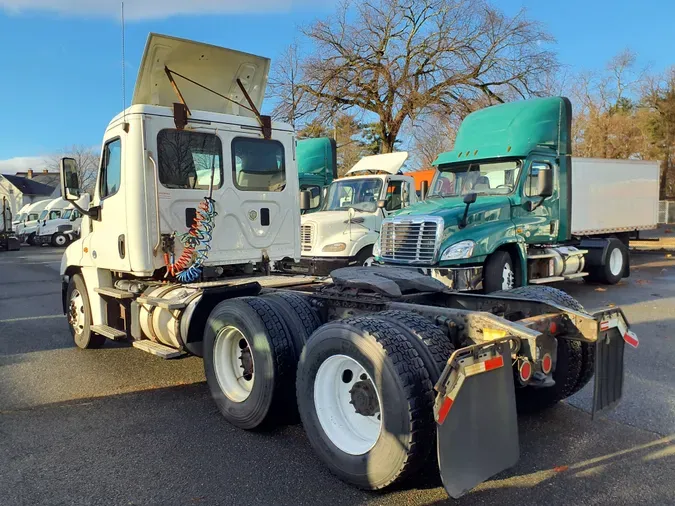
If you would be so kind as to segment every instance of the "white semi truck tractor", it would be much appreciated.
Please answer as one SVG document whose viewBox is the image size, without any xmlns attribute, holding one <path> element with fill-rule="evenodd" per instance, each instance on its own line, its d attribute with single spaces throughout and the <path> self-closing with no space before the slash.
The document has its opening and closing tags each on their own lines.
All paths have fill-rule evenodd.
<svg viewBox="0 0 675 506">
<path fill-rule="evenodd" d="M 293 127 L 260 115 L 270 62 L 266 58 L 153 33 L 147 43 L 131 106 L 114 118 L 105 130 L 97 185 L 90 204 L 80 188 L 74 159 L 61 160 L 62 194 L 84 213 L 81 237 L 68 246 L 62 259 L 63 307 L 76 345 L 86 350 L 103 346 L 108 339 L 129 341 L 136 348 L 167 358 L 188 354 L 203 357 L 205 374 L 215 404 L 229 423 L 246 430 L 283 423 L 297 411 L 317 456 L 342 480 L 365 489 L 381 489 L 407 480 L 436 459 L 447 493 L 456 498 L 492 475 L 513 465 L 519 457 L 517 410 L 543 410 L 582 388 L 595 373 L 594 414 L 609 408 L 622 396 L 624 342 L 637 343 L 619 307 L 590 313 L 563 292 L 546 287 L 532 287 L 490 296 L 455 293 L 435 279 L 397 267 L 347 267 L 334 271 L 330 278 L 275 274 L 270 266 L 284 258 L 301 259 L 300 208 L 309 208 L 309 194 L 299 191 Z"/>
</svg>

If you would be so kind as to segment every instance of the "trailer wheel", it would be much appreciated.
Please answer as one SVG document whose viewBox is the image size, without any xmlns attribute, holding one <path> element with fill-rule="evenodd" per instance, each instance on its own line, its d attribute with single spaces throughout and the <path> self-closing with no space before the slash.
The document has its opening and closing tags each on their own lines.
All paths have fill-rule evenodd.
<svg viewBox="0 0 675 506">
<path fill-rule="evenodd" d="M 51 241 L 50 241 L 52 246 L 57 247 L 62 247 L 67 245 L 69 241 L 67 236 L 62 233 L 58 232 L 52 236 Z"/>
<path fill-rule="evenodd" d="M 297 395 L 300 416 L 311 445 L 328 468 L 341 479 L 363 489 L 380 489 L 401 481 L 417 471 L 432 457 L 435 446 L 433 410 L 434 394 L 428 372 L 410 340 L 397 326 L 383 319 L 372 317 L 358 317 L 327 323 L 315 332 L 304 349 L 298 368 Z"/>
<path fill-rule="evenodd" d="M 539 388 L 527 387 L 515 389 L 518 408 L 520 412 L 536 412 L 551 406 L 563 399 L 573 395 L 589 382 L 594 373 L 595 353 L 595 345 L 587 343 L 558 339 L 556 367 L 552 375 L 557 385 L 547 388 Z M 553 303 L 577 311 L 586 312 L 582 304 L 574 298 L 563 291 L 552 287 L 532 285 L 498 293 L 500 295 L 514 295 L 525 298 Z"/>
<path fill-rule="evenodd" d="M 282 317 L 268 301 L 258 297 L 243 297 L 221 302 L 213 308 L 206 323 L 204 334 L 204 366 L 206 379 L 214 401 L 227 421 L 243 429 L 254 429 L 272 425 L 287 420 L 285 412 L 294 405 L 294 387 L 296 360 L 289 330 Z"/>
<path fill-rule="evenodd" d="M 513 260 L 508 252 L 504 251 L 497 251 L 488 257 L 484 265 L 483 272 L 483 289 L 485 293 L 490 293 L 502 290 L 510 290 L 517 286 L 516 272 Z"/>
<path fill-rule="evenodd" d="M 94 349 L 102 347 L 105 342 L 106 338 L 91 331 L 92 315 L 85 283 L 80 274 L 74 274 L 69 281 L 66 297 L 68 302 L 67 311 L 67 316 L 70 330 L 76 346 L 82 349 Z"/>
<path fill-rule="evenodd" d="M 409 339 L 424 362 L 433 384 L 437 382 L 455 348 L 446 334 L 438 327 L 425 318 L 412 312 L 392 310 L 378 313 L 377 318 L 382 318 L 398 326 L 401 330 L 409 335 Z"/>
<path fill-rule="evenodd" d="M 303 349 L 311 334 L 321 325 L 318 316 L 308 302 L 300 296 L 289 292 L 277 292 L 264 295 L 263 297 L 276 311 L 283 319 L 289 330 L 295 352 L 296 360 L 299 359 Z"/>
<path fill-rule="evenodd" d="M 588 252 L 597 260 L 593 264 L 589 265 L 588 274 L 584 279 L 588 281 L 611 285 L 617 284 L 623 278 L 629 262 L 629 252 L 626 246 L 617 238 L 610 238 L 604 251 L 598 247 L 596 256 L 593 251 Z"/>
</svg>

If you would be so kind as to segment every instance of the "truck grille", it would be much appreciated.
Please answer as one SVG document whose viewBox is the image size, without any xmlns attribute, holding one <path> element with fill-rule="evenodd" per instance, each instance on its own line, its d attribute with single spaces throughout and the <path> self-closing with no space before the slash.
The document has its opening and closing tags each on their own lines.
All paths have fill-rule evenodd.
<svg viewBox="0 0 675 506">
<path fill-rule="evenodd" d="M 444 226 L 443 218 L 425 216 L 413 218 L 403 217 L 384 220 L 381 228 L 380 245 L 380 257 L 384 262 L 430 265 L 435 263 L 441 237 Z"/>
<path fill-rule="evenodd" d="M 313 225 L 301 225 L 301 251 L 305 252 L 306 251 L 311 251 L 313 242 Z"/>
</svg>

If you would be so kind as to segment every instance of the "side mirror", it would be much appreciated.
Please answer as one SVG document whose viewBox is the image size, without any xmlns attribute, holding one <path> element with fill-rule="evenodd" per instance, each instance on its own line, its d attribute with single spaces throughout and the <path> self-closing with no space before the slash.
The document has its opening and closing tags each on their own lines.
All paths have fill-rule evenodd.
<svg viewBox="0 0 675 506">
<path fill-rule="evenodd" d="M 538 189 L 537 189 L 539 197 L 546 198 L 552 196 L 553 192 L 553 171 L 548 168 L 546 169 L 540 168 L 538 174 L 537 183 L 538 181 Z"/>
<path fill-rule="evenodd" d="M 475 203 L 477 199 L 477 193 L 473 192 L 464 196 L 463 201 L 465 204 L 469 205 Z"/>
<path fill-rule="evenodd" d="M 61 193 L 64 200 L 72 202 L 76 201 L 80 197 L 81 191 L 76 162 L 74 158 L 61 158 L 60 165 L 60 173 Z"/>
<path fill-rule="evenodd" d="M 429 186 L 429 182 L 425 180 L 421 182 L 420 195 L 420 200 L 425 200 L 427 193 L 428 195 Z"/>
<path fill-rule="evenodd" d="M 386 205 L 386 200 L 378 200 L 377 203 L 377 208 L 380 209 L 385 209 Z"/>
<path fill-rule="evenodd" d="M 300 191 L 300 209 L 301 211 L 305 211 L 311 209 L 311 192 L 307 190 L 304 190 Z"/>
</svg>

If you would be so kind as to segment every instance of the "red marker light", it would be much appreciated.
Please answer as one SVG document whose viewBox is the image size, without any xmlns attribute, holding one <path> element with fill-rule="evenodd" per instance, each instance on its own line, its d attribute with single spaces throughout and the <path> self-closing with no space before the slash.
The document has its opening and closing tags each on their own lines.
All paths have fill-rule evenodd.
<svg viewBox="0 0 675 506">
<path fill-rule="evenodd" d="M 532 367 L 529 361 L 525 360 L 520 364 L 519 371 L 520 379 L 524 382 L 528 382 L 532 375 Z"/>
<path fill-rule="evenodd" d="M 551 372 L 552 366 L 552 360 L 551 355 L 547 353 L 548 354 L 545 354 L 542 360 L 542 370 L 544 374 L 548 374 Z"/>
</svg>

